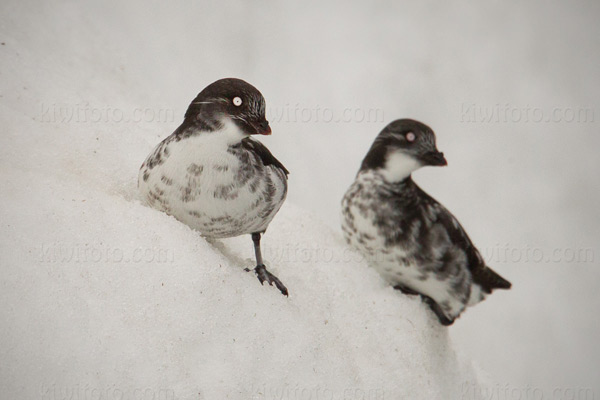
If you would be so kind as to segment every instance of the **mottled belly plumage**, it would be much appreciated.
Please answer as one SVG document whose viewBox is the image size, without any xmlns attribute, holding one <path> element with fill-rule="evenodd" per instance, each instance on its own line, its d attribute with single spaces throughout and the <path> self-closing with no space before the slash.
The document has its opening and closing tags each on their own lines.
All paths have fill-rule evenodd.
<svg viewBox="0 0 600 400">
<path fill-rule="evenodd" d="M 208 237 L 223 238 L 264 231 L 282 205 L 287 189 L 286 177 L 283 172 L 271 166 L 264 166 L 255 155 L 240 147 L 230 147 L 223 151 L 215 151 L 167 139 L 157 147 L 144 163 L 140 171 L 139 186 L 142 194 L 150 205 L 169 214 Z"/>
<path fill-rule="evenodd" d="M 466 259 L 464 253 L 444 245 L 448 240 L 444 232 L 428 224 L 428 218 L 408 218 L 388 200 L 380 187 L 371 179 L 366 178 L 354 183 L 347 192 L 342 203 L 342 231 L 347 242 L 363 254 L 371 266 L 375 269 L 393 286 L 399 286 L 422 293 L 436 300 L 448 315 L 458 315 L 465 307 L 471 291 L 471 278 L 466 268 Z M 444 262 L 439 262 L 440 254 L 444 254 Z"/>
</svg>

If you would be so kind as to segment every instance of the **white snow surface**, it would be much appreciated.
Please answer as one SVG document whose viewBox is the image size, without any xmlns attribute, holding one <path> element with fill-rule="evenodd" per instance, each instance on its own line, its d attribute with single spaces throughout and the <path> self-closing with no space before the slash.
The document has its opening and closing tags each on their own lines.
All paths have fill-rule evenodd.
<svg viewBox="0 0 600 400">
<path fill-rule="evenodd" d="M 598 211 L 599 85 L 597 39 L 598 2 L 580 1 L 560 6 L 539 1 L 498 3 L 376 2 L 250 2 L 68 1 L 4 0 L 0 6 L 0 174 L 2 182 L 0 218 L 0 399 L 509 399 L 531 399 L 532 388 L 555 400 L 568 389 L 600 397 L 597 375 L 600 358 L 598 311 L 600 305 Z M 374 136 L 391 120 L 403 117 L 419 119 L 433 127 L 450 167 L 416 172 L 417 182 L 455 213 L 485 256 L 493 249 L 533 247 L 550 256 L 556 249 L 591 249 L 593 257 L 584 262 L 527 262 L 522 259 L 489 263 L 515 285 L 510 292 L 497 292 L 466 312 L 450 329 L 440 327 L 421 301 L 393 291 L 342 242 L 338 226 L 339 204 Z M 261 139 L 291 172 L 289 197 L 262 240 L 267 265 L 290 289 L 289 299 L 242 269 L 252 266 L 252 246 L 249 236 L 210 243 L 173 218 L 142 205 L 136 191 L 137 170 L 152 148 L 178 126 L 189 103 L 209 82 L 231 76 L 246 79 L 264 93 L 274 135 Z M 592 107 L 596 120 L 587 123 L 465 122 L 463 110 L 472 106 L 539 107 L 549 114 L 554 107 Z M 382 121 L 325 122 L 314 110 L 328 109 L 338 118 L 345 108 L 383 110 Z M 313 110 L 304 122 L 302 109 Z"/>
<path fill-rule="evenodd" d="M 265 253 L 271 268 L 290 288 L 290 298 L 285 298 L 274 288 L 261 286 L 253 273 L 245 273 L 242 268 L 252 266 L 252 247 L 249 237 L 228 240 L 220 244 L 209 244 L 195 232 L 174 219 L 146 207 L 125 194 L 134 192 L 133 185 L 119 193 L 85 182 L 95 174 L 90 169 L 77 176 L 59 176 L 38 171 L 10 171 L 21 184 L 6 187 L 13 207 L 3 210 L 2 219 L 9 233 L 3 243 L 2 331 L 2 398 L 44 398 L 76 392 L 83 398 L 86 386 L 114 399 L 119 390 L 128 398 L 137 398 L 136 389 L 147 391 L 145 397 L 173 396 L 180 399 L 221 399 L 278 398 L 279 394 L 301 390 L 334 394 L 340 398 L 357 390 L 393 398 L 442 398 L 454 391 L 458 392 L 464 379 L 474 381 L 469 364 L 459 361 L 449 341 L 447 330 L 439 326 L 418 300 L 405 298 L 381 282 L 378 275 L 359 262 L 341 262 L 353 258 L 337 235 L 304 212 L 290 205 L 284 208 L 264 239 Z M 152 257 L 161 258 L 159 251 L 168 251 L 158 262 L 122 262 L 117 249 L 126 257 L 136 257 L 136 249 L 150 249 Z M 43 255 L 40 245 L 52 249 Z"/>
</svg>

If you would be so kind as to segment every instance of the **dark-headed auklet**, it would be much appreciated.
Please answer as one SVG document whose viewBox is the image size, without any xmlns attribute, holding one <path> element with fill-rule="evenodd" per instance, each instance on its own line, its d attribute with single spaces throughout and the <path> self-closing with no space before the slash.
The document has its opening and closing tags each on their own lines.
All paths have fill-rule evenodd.
<svg viewBox="0 0 600 400">
<path fill-rule="evenodd" d="M 357 177 L 344 196 L 342 203 L 342 227 L 346 240 L 366 257 L 371 265 L 395 288 L 410 294 L 420 294 L 436 315 L 442 324 L 451 325 L 467 305 L 475 305 L 494 289 L 509 289 L 511 284 L 488 267 L 462 227 L 453 215 L 443 206 L 417 186 L 410 176 L 412 172 L 423 166 L 447 166 L 446 158 L 436 147 L 435 133 L 427 126 L 411 119 L 401 119 L 391 123 L 378 135 L 363 161 Z"/>
<path fill-rule="evenodd" d="M 153 207 L 173 216 L 208 238 L 227 238 L 251 233 L 254 246 L 257 265 L 254 270 L 261 283 L 275 284 L 285 296 L 289 293 L 280 280 L 268 271 L 263 263 L 260 246 L 261 237 L 285 200 L 287 189 L 287 170 L 270 152 L 265 146 L 251 137 L 257 134 L 268 135 L 272 132 L 265 115 L 265 99 L 255 87 L 240 79 L 229 78 L 219 80 L 206 87 L 189 105 L 182 124 L 168 137 L 159 144 L 143 163 L 139 172 L 138 185 L 144 199 Z"/>
</svg>

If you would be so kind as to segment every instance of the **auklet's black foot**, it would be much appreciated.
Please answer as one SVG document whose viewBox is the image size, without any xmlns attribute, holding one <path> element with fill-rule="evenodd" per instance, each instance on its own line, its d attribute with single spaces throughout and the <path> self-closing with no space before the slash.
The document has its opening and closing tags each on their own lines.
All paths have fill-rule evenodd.
<svg viewBox="0 0 600 400">
<path fill-rule="evenodd" d="M 276 287 L 280 290 L 283 295 L 287 296 L 289 295 L 288 291 L 286 287 L 277 277 L 267 270 L 265 265 L 258 265 L 252 270 L 255 272 L 260 283 L 264 285 L 265 280 L 271 287 L 274 283 Z M 251 270 L 246 267 L 245 271 L 250 272 Z"/>
</svg>

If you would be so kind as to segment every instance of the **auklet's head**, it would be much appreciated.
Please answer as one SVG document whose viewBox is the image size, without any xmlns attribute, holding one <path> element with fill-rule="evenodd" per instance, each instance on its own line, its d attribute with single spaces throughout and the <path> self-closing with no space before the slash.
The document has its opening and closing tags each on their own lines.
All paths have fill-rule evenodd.
<svg viewBox="0 0 600 400">
<path fill-rule="evenodd" d="M 406 179 L 414 171 L 423 166 L 446 166 L 447 162 L 443 154 L 437 150 L 435 135 L 431 128 L 420 122 L 409 119 L 399 119 L 388 124 L 377 137 L 363 161 L 360 171 L 373 170 L 378 170 L 388 182 L 397 182 Z"/>
<path fill-rule="evenodd" d="M 240 79 L 232 78 L 225 78 L 212 83 L 199 93 L 189 106 L 186 112 L 184 122 L 196 126 L 205 131 L 215 131 L 220 129 L 231 121 L 244 135 L 251 135 L 258 134 L 267 135 L 271 134 L 271 129 L 265 115 L 265 100 L 261 93 L 255 87 Z"/>
</svg>

